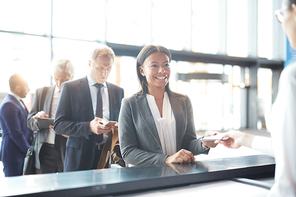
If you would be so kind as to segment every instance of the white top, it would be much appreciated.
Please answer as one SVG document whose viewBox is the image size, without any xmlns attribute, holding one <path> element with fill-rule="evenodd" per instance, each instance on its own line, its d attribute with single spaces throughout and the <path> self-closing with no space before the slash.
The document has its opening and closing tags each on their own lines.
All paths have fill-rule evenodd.
<svg viewBox="0 0 296 197">
<path fill-rule="evenodd" d="M 272 145 L 274 152 L 276 163 L 275 182 L 268 196 L 286 196 L 284 197 L 292 196 L 296 196 L 296 128 L 296 65 L 295 63 L 286 67 L 281 74 L 279 85 L 279 91 L 275 102 L 273 105 L 270 117 L 268 117 L 267 122 L 268 129 L 271 131 Z"/>
<path fill-rule="evenodd" d="M 166 93 L 165 91 L 163 100 L 162 117 L 160 115 L 154 96 L 147 94 L 147 98 L 148 104 L 153 116 L 154 120 L 158 133 L 162 148 L 164 154 L 171 155 L 175 154 L 177 150 L 176 143 L 176 124 L 173 112 L 171 106 L 169 98 L 167 92 Z"/>
<path fill-rule="evenodd" d="M 55 86 L 55 88 L 52 100 L 51 108 L 51 112 L 50 117 L 53 118 L 55 117 L 55 114 L 57 107 L 60 95 L 60 93 L 59 89 Z M 53 129 L 49 129 L 49 132 L 47 138 L 45 140 L 46 143 L 53 144 L 55 143 L 55 133 Z"/>
<path fill-rule="evenodd" d="M 252 149 L 259 151 L 266 154 L 270 156 L 274 156 L 274 152 L 272 148 L 272 142 L 271 138 L 259 136 L 255 136 L 252 143 Z"/>
</svg>

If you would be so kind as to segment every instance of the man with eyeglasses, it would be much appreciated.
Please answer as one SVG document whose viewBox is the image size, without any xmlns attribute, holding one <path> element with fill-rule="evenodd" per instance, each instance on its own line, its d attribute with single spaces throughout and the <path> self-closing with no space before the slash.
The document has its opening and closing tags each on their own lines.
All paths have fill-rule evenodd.
<svg viewBox="0 0 296 197">
<path fill-rule="evenodd" d="M 86 77 L 63 84 L 54 122 L 54 130 L 59 134 L 63 134 L 69 136 L 67 141 L 66 152 L 64 167 L 64 172 L 84 170 L 96 169 L 98 165 L 99 159 L 105 142 L 109 132 L 119 125 L 116 125 L 111 127 L 100 124 L 103 121 L 118 121 L 119 112 L 121 105 L 121 101 L 124 95 L 124 92 L 122 88 L 106 81 L 114 64 L 115 56 L 114 52 L 109 46 L 103 46 L 94 50 L 91 54 L 89 62 L 89 73 Z"/>
</svg>

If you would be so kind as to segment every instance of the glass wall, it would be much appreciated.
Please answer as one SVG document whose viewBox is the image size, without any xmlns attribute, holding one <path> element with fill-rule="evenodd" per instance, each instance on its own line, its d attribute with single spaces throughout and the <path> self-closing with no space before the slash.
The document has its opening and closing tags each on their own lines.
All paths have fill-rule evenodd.
<svg viewBox="0 0 296 197">
<path fill-rule="evenodd" d="M 190 45 L 191 33 L 191 1 L 189 0 L 176 1 L 166 0 L 158 1 L 160 0 L 153 0 L 151 21 L 152 25 L 151 29 L 152 35 L 152 44 L 159 44 L 175 50 L 182 50 L 186 48 L 188 49 Z"/>
<path fill-rule="evenodd" d="M 248 8 L 248 0 L 239 0 L 241 1 L 233 0 L 228 0 L 227 3 L 227 55 L 232 56 L 247 57 L 248 55 Z M 244 8 L 246 9 L 241 9 Z"/>
<path fill-rule="evenodd" d="M 41 35 L 50 34 L 50 30 L 51 8 L 51 0 L 28 0 L 24 1 L 20 0 L 10 0 L 8 1 L 4 0 L 0 0 L 0 30 L 19 32 L 26 33 Z"/>
<path fill-rule="evenodd" d="M 53 0 L 52 19 L 52 35 L 55 37 L 60 37 L 77 39 L 88 40 L 97 41 L 95 40 L 105 41 L 105 0 L 87 0 L 83 1 L 59 0 Z"/>
<path fill-rule="evenodd" d="M 192 51 L 196 52 L 216 54 L 225 52 L 223 43 L 225 39 L 224 35 L 225 23 L 225 15 L 226 11 L 223 7 L 222 3 L 220 3 L 224 1 L 218 0 L 213 0 L 201 1 L 193 0 L 192 3 Z M 221 8 L 222 5 L 222 10 Z"/>
<path fill-rule="evenodd" d="M 66 58 L 71 60 L 75 66 L 75 79 L 86 76 L 88 69 L 88 55 L 93 48 L 101 44 L 116 43 L 123 46 L 130 45 L 143 46 L 149 44 L 159 44 L 176 51 L 183 51 L 244 57 L 248 57 L 250 42 L 258 42 L 258 57 L 272 59 L 273 43 L 281 42 L 281 38 L 274 39 L 271 35 L 272 22 L 271 15 L 277 7 L 272 6 L 273 1 L 263 0 L 256 0 L 258 4 L 251 4 L 258 7 L 250 7 L 249 2 L 254 0 L 209 0 L 205 1 L 197 0 L 186 0 L 180 1 L 160 0 L 87 0 L 83 1 L 33 0 L 0 0 L 0 85 L 0 93 L 8 93 L 8 77 L 15 73 L 20 73 L 28 79 L 31 93 L 35 92 L 36 88 L 52 84 L 50 64 L 52 60 Z M 240 128 L 240 117 L 240 67 L 232 65 L 206 64 L 198 62 L 180 61 L 172 61 L 172 73 L 170 82 L 171 88 L 175 91 L 189 95 L 193 104 L 197 129 L 217 129 Z M 135 70 L 135 55 L 131 57 L 116 57 L 117 61 L 108 80 L 124 88 L 127 97 L 139 90 Z M 214 81 L 199 79 L 192 80 L 188 82 L 178 81 L 175 74 L 193 72 L 226 74 L 229 78 L 228 82 Z M 257 25 L 257 36 L 251 41 L 249 37 L 249 14 L 252 9 L 257 10 L 258 24 L 250 24 Z M 266 92 L 263 97 L 261 92 L 257 98 L 266 100 L 270 92 Z M 264 101 L 264 109 L 268 108 L 268 101 Z M 281 53 L 276 57 L 282 57 Z"/>
<path fill-rule="evenodd" d="M 266 127 L 266 123 L 265 119 L 266 115 L 270 112 L 272 104 L 272 69 L 260 68 L 258 70 L 258 118 L 259 116 L 258 122 L 258 126 L 257 124 L 258 129 L 264 128 Z"/>
<path fill-rule="evenodd" d="M 274 16 L 272 10 L 272 5 L 269 0 L 258 0 L 258 57 L 264 57 L 270 59 L 272 58 L 272 41 L 271 43 L 272 37 L 272 17 Z"/>
<path fill-rule="evenodd" d="M 106 34 L 106 38 L 108 42 L 142 46 L 151 43 L 151 9 L 152 9 L 150 0 L 140 0 L 142 1 L 134 0 L 124 0 L 126 1 L 118 0 L 108 0 L 106 8 L 106 20 L 107 22 L 106 27 L 107 29 Z"/>
</svg>

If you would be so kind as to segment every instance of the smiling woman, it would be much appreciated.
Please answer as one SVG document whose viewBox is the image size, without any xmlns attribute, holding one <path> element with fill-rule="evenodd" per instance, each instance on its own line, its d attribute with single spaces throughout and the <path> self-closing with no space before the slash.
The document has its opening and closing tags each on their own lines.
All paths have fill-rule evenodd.
<svg viewBox="0 0 296 197">
<path fill-rule="evenodd" d="M 195 129 L 193 121 L 193 112 L 190 99 L 185 95 L 178 94 L 170 90 L 169 85 L 171 54 L 169 50 L 162 46 L 148 45 L 141 50 L 137 57 L 137 62 L 136 66 L 138 79 L 141 85 L 141 90 L 133 96 L 123 99 L 119 120 L 119 140 L 123 158 L 127 163 L 135 165 L 148 165 L 162 163 L 189 163 L 195 160 L 193 156 L 202 153 L 208 153 L 210 147 L 217 146 L 212 142 L 202 142 L 200 138 L 196 139 Z M 217 135 L 217 132 L 207 132 L 205 136 Z"/>
</svg>

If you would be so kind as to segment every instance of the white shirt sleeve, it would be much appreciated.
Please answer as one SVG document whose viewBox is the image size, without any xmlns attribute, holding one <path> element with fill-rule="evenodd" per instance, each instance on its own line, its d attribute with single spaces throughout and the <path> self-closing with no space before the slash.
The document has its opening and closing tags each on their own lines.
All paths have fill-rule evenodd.
<svg viewBox="0 0 296 197">
<path fill-rule="evenodd" d="M 256 137 L 253 140 L 252 145 L 252 149 L 253 149 L 257 151 L 259 151 L 266 154 L 270 156 L 274 156 L 274 153 L 272 147 L 272 142 L 271 138 L 258 136 L 254 136 Z"/>
<path fill-rule="evenodd" d="M 295 140 L 296 142 L 296 64 L 292 65 L 288 65 L 283 71 L 280 78 L 279 87 L 279 91 L 275 102 L 272 108 L 270 121 L 266 123 L 270 123 L 270 127 L 268 127 L 271 132 L 272 141 L 272 145 L 274 152 L 276 164 L 275 177 L 275 182 L 273 186 L 270 191 L 269 196 L 296 196 L 296 159 L 295 155 L 296 145 Z"/>
</svg>

